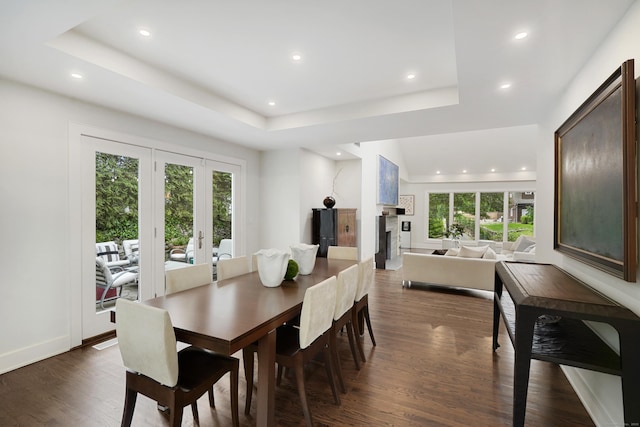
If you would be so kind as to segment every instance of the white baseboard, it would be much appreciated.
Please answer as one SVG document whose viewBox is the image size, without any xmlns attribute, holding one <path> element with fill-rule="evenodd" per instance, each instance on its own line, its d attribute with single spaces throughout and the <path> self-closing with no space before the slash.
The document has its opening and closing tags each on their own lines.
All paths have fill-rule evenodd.
<svg viewBox="0 0 640 427">
<path fill-rule="evenodd" d="M 67 334 L 50 340 L 27 347 L 9 352 L 10 353 L 0 354 L 0 374 L 2 374 L 19 368 L 45 359 L 65 352 L 70 350 L 69 344 L 71 339 Z"/>
<path fill-rule="evenodd" d="M 567 366 L 561 365 L 561 368 L 575 392 L 597 427 L 607 427 L 624 425 L 621 398 L 621 390 L 617 393 L 605 393 L 606 398 L 611 400 L 605 402 L 602 397 L 602 393 L 595 393 L 590 384 L 595 378 L 586 378 L 585 375 L 590 376 L 602 376 L 602 381 L 597 381 L 600 386 L 604 382 L 610 383 L 604 387 L 616 387 L 617 377 L 610 375 L 589 371 Z M 620 388 L 620 383 L 618 382 L 617 387 Z"/>
</svg>

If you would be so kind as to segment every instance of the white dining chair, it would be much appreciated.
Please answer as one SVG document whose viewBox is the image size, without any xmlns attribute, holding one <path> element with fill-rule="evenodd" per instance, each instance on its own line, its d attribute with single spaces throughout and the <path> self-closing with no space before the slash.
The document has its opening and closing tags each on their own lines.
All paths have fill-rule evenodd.
<svg viewBox="0 0 640 427">
<path fill-rule="evenodd" d="M 374 280 L 373 257 L 371 257 L 358 264 L 359 271 L 358 280 L 358 286 L 354 303 L 352 323 L 357 334 L 357 340 L 362 362 L 366 361 L 363 344 L 360 338 L 364 333 L 364 322 L 366 324 L 373 346 L 377 346 L 374 336 L 369 315 L 368 298 L 368 294 Z"/>
<path fill-rule="evenodd" d="M 327 259 L 338 259 L 351 260 L 358 261 L 358 247 L 334 246 L 328 246 Z"/>
<path fill-rule="evenodd" d="M 217 279 L 218 281 L 230 278 L 249 273 L 251 271 L 250 268 L 248 258 L 245 256 L 241 256 L 239 257 L 222 259 L 218 260 L 217 265 Z"/>
<path fill-rule="evenodd" d="M 202 264 L 189 265 L 184 267 L 165 271 L 165 281 L 166 289 L 165 291 L 167 295 L 187 289 L 212 283 L 212 274 L 211 265 L 204 263 Z"/>
<path fill-rule="evenodd" d="M 346 328 L 348 336 L 351 352 L 357 369 L 359 370 L 360 366 L 354 327 L 352 322 L 355 297 L 358 285 L 358 281 L 359 269 L 357 263 L 340 272 L 337 277 L 337 288 L 332 327 L 330 334 L 330 347 L 336 370 L 339 385 L 343 393 L 347 393 L 342 372 L 337 345 L 337 334 L 344 328 Z"/>
</svg>

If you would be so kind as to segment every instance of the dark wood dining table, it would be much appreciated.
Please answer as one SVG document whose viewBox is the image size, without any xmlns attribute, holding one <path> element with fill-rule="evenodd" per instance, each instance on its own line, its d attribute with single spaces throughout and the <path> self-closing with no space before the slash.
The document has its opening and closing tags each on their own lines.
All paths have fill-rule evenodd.
<svg viewBox="0 0 640 427">
<path fill-rule="evenodd" d="M 317 258 L 314 269 L 310 275 L 298 275 L 293 281 L 284 281 L 279 287 L 269 288 L 262 285 L 257 271 L 169 295 L 147 300 L 141 303 L 167 310 L 172 320 L 177 340 L 224 354 L 232 355 L 253 342 L 258 341 L 257 426 L 275 426 L 275 329 L 300 314 L 304 295 L 307 288 L 319 283 L 356 263 L 357 261 Z"/>
</svg>

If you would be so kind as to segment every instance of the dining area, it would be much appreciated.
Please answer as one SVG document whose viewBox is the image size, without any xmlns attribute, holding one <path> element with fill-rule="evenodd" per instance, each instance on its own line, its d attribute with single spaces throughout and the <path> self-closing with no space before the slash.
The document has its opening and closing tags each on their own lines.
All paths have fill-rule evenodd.
<svg viewBox="0 0 640 427">
<path fill-rule="evenodd" d="M 265 284 L 264 273 L 258 266 L 260 259 L 243 257 L 218 261 L 218 281 L 212 282 L 209 264 L 199 264 L 166 272 L 166 295 L 140 302 L 118 301 L 110 317 L 115 324 L 122 359 L 127 371 L 126 389 L 122 425 L 138 425 L 135 409 L 137 395 L 142 394 L 157 402 L 159 411 L 165 411 L 171 425 L 182 425 L 183 407 L 191 406 L 195 423 L 198 419 L 197 400 L 208 392 L 210 408 L 219 408 L 214 399 L 214 384 L 229 371 L 229 400 L 231 416 L 230 425 L 239 426 L 238 384 L 239 364 L 244 368 L 245 399 L 244 417 L 254 420 L 256 426 L 279 426 L 276 399 L 276 384 L 280 385 L 283 376 L 297 386 L 301 409 L 299 416 L 308 426 L 315 425 L 305 390 L 305 365 L 324 364 L 326 391 L 335 405 L 340 405 L 340 395 L 347 393 L 336 340 L 348 342 L 354 366 L 359 370 L 366 360 L 363 344 L 366 327 L 375 345 L 366 297 L 373 282 L 374 267 L 372 258 L 360 261 L 352 254 L 337 253 L 332 257 L 316 259 L 314 251 L 312 263 L 302 261 L 300 270 L 293 280 L 282 280 L 275 286 Z M 193 372 L 194 351 L 208 364 L 224 366 L 223 370 L 212 376 L 205 374 L 211 369 L 200 369 L 205 378 L 199 378 L 197 370 Z M 162 316 L 155 324 L 153 332 L 142 320 L 148 316 Z M 156 361 L 161 361 L 161 371 L 171 374 L 161 379 L 155 376 Z M 160 345 L 154 345 L 151 337 L 156 331 Z M 179 382 L 185 378 L 189 379 L 188 386 Z M 157 348 L 165 348 L 157 354 Z"/>
</svg>

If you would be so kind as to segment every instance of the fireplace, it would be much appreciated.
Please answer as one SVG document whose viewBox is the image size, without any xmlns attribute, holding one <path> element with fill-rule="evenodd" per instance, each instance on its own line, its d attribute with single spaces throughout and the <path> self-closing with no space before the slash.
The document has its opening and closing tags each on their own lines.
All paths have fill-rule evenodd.
<svg viewBox="0 0 640 427">
<path fill-rule="evenodd" d="M 390 260 L 400 255 L 399 232 L 399 218 L 396 216 L 383 215 L 378 217 L 377 237 L 378 249 L 375 257 L 376 263 L 376 268 L 381 269 L 386 269 L 386 260 Z"/>
</svg>

